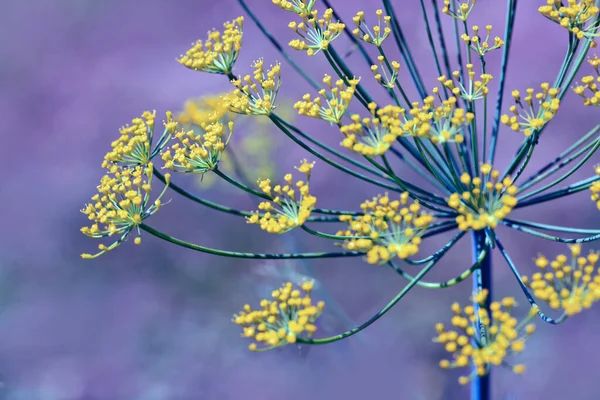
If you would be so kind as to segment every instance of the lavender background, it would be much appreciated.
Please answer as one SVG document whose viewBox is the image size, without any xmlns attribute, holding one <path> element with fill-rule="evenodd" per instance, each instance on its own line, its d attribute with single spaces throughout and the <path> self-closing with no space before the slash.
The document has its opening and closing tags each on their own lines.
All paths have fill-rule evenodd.
<svg viewBox="0 0 600 400">
<path fill-rule="evenodd" d="M 467 300 L 470 283 L 441 291 L 414 290 L 386 316 L 359 335 L 331 345 L 258 354 L 250 353 L 230 318 L 245 302 L 254 303 L 294 272 L 314 276 L 320 283 L 319 293 L 331 305 L 318 335 L 336 334 L 370 317 L 401 289 L 405 282 L 387 269 L 370 266 L 360 261 L 319 261 L 312 264 L 261 263 L 217 258 L 179 249 L 145 235 L 141 248 L 128 243 L 95 261 L 80 261 L 79 253 L 92 251 L 97 244 L 77 232 L 87 219 L 77 211 L 89 200 L 101 174 L 100 161 L 120 127 L 145 110 L 179 110 L 185 98 L 227 90 L 227 80 L 190 71 L 175 63 L 175 58 L 209 29 L 243 13 L 235 1 L 175 0 L 58 0 L 50 1 L 4 0 L 0 17 L 0 163 L 3 176 L 0 187 L 2 230 L 0 244 L 0 377 L 3 400 L 99 399 L 105 400 L 218 399 L 465 399 L 468 392 L 456 383 L 457 375 L 437 368 L 444 349 L 431 342 L 434 322 L 448 320 L 450 302 Z M 600 315 L 597 307 L 557 327 L 538 324 L 538 331 L 518 361 L 528 364 L 526 375 L 517 377 L 507 370 L 493 370 L 495 399 L 600 399 L 597 381 Z M 243 220 L 210 212 L 172 194 L 172 202 L 151 219 L 151 225 L 181 238 L 206 245 L 236 250 L 281 251 L 289 245 L 246 226 Z M 556 76 L 566 45 L 566 32 L 536 14 L 541 1 L 530 0 L 520 3 L 507 88 L 525 88 Z M 569 95 L 559 116 L 546 132 L 532 165 L 539 166 L 598 122 L 597 110 L 585 109 L 577 98 Z M 314 190 L 322 207 L 353 208 L 378 191 L 343 177 L 320 162 L 314 172 Z M 528 219 L 596 228 L 600 219 L 586 192 L 573 198 L 526 211 Z M 398 14 L 430 88 L 436 76 L 416 0 L 396 0 Z M 502 240 L 524 273 L 532 272 L 532 258 L 540 251 L 553 258 L 564 247 L 503 230 Z M 245 74 L 252 59 L 264 56 L 269 63 L 281 58 L 247 19 L 244 46 L 236 71 Z M 284 44 L 292 37 L 286 26 L 292 17 L 265 0 L 247 0 Z M 467 241 L 446 256 L 429 278 L 446 279 L 469 265 Z M 502 32 L 504 1 L 479 1 L 474 17 L 478 25 L 495 24 L 498 35 Z M 514 295 L 521 304 L 527 303 L 506 265 L 497 258 L 494 271 L 497 296 Z M 220 185 L 202 192 L 206 197 L 248 209 L 254 205 L 247 197 Z M 281 147 L 274 159 L 285 171 L 305 154 L 275 131 L 271 132 Z M 284 63 L 282 98 L 295 100 L 308 88 Z M 299 120 L 307 131 L 335 145 L 340 134 L 319 121 Z M 361 8 L 374 9 L 378 5 L 362 0 L 332 0 L 343 17 L 350 17 Z M 324 59 L 295 53 L 294 57 L 317 78 L 329 70 Z M 521 137 L 503 129 L 499 165 L 504 167 Z M 297 235 L 303 249 L 330 249 L 329 245 Z M 367 82 L 372 77 L 355 54 L 348 61 Z M 437 239 L 425 242 L 422 254 L 428 254 L 443 242 Z M 494 77 L 498 75 L 499 54 L 494 54 L 488 64 Z M 335 43 L 343 53 L 350 47 L 344 38 Z M 177 177 L 177 182 L 194 187 L 189 178 Z"/>
</svg>

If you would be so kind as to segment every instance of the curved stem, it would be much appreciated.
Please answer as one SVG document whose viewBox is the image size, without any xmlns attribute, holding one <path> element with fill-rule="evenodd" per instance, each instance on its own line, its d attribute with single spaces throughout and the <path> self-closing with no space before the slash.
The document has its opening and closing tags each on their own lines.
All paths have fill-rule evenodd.
<svg viewBox="0 0 600 400">
<path fill-rule="evenodd" d="M 506 226 L 521 232 L 525 233 L 548 240 L 557 242 L 570 244 L 575 243 L 585 243 L 594 241 L 600 239 L 600 233 L 595 234 L 587 237 L 574 239 L 565 238 L 544 234 L 535 230 L 527 228 L 522 225 L 518 224 L 504 220 L 500 222 Z"/>
<path fill-rule="evenodd" d="M 441 252 L 439 257 L 432 261 L 425 267 L 400 291 L 390 302 L 371 318 L 359 326 L 334 336 L 318 339 L 314 339 L 298 338 L 298 342 L 310 344 L 325 344 L 337 341 L 352 336 L 366 328 L 383 316 L 386 313 L 406 295 L 433 267 L 441 258 L 445 252 Z M 474 264 L 475 269 L 482 261 L 487 253 L 483 253 Z"/>
<path fill-rule="evenodd" d="M 600 233 L 600 229 L 582 229 L 572 228 L 554 225 L 543 224 L 525 221 L 511 219 L 505 218 L 504 220 L 510 223 L 528 227 L 536 228 L 544 230 L 559 232 L 563 232 L 577 234 L 584 234 L 595 235 Z"/>
<path fill-rule="evenodd" d="M 140 224 L 139 228 L 147 232 L 152 235 L 164 240 L 182 247 L 208 254 L 233 258 L 258 259 L 303 259 L 326 258 L 333 258 L 356 257 L 364 254 L 355 252 L 337 252 L 297 253 L 252 253 L 238 252 L 215 249 L 191 243 L 172 237 L 153 228 L 145 224 Z"/>
<path fill-rule="evenodd" d="M 553 192 L 547 193 L 546 194 L 523 201 L 519 198 L 515 209 L 538 204 L 548 201 L 567 196 L 574 194 L 587 189 L 595 182 L 600 180 L 600 176 L 593 176 L 558 190 Z"/>
<path fill-rule="evenodd" d="M 499 250 L 509 266 L 516 278 L 518 283 L 530 304 L 536 309 L 539 316 L 543 321 L 552 324 L 559 324 L 563 322 L 566 318 L 566 314 L 563 313 L 558 319 L 554 319 L 545 315 L 540 309 L 533 297 L 524 283 L 519 272 L 502 245 L 496 237 L 496 244 Z"/>
</svg>

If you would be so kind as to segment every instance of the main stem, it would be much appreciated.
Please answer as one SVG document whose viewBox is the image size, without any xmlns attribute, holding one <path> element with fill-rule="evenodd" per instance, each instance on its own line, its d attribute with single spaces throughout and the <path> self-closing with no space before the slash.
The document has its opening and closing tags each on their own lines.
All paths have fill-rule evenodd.
<svg viewBox="0 0 600 400">
<path fill-rule="evenodd" d="M 491 318 L 489 307 L 492 297 L 492 290 L 491 269 L 492 265 L 491 252 L 488 252 L 481 264 L 479 269 L 474 272 L 473 277 L 473 292 L 477 293 L 483 289 L 487 289 L 488 293 L 486 304 L 488 314 Z M 490 400 L 491 396 L 490 392 L 491 382 L 489 369 L 487 375 L 482 377 L 478 376 L 475 368 L 473 371 L 474 377 L 471 383 L 471 400 Z M 484 231 L 472 231 L 472 256 L 473 260 L 477 260 L 479 254 L 485 246 L 486 235 Z M 485 329 L 478 319 L 477 327 L 482 345 L 486 344 L 487 338 Z M 479 311 L 480 305 L 474 302 L 473 305 L 477 316 Z"/>
</svg>

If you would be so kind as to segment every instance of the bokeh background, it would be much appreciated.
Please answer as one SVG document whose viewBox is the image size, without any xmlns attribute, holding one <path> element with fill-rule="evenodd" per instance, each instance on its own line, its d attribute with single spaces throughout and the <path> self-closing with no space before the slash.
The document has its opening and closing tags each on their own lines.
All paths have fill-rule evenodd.
<svg viewBox="0 0 600 400">
<path fill-rule="evenodd" d="M 236 0 L 3 0 L 0 15 L 0 162 L 1 166 L 0 315 L 0 398 L 14 400 L 89 400 L 362 399 L 466 399 L 469 391 L 455 382 L 459 374 L 438 369 L 443 349 L 432 341 L 435 322 L 449 320 L 451 301 L 467 301 L 470 283 L 440 291 L 415 289 L 379 322 L 352 338 L 330 345 L 254 354 L 230 318 L 245 302 L 255 304 L 283 281 L 308 275 L 318 281 L 317 295 L 329 302 L 318 335 L 333 335 L 369 318 L 406 284 L 389 269 L 372 267 L 361 261 L 263 262 L 224 259 L 180 249 L 146 235 L 140 247 L 128 244 L 92 262 L 79 259 L 80 253 L 93 251 L 98 244 L 78 233 L 87 220 L 79 211 L 92 195 L 102 173 L 99 163 L 121 126 L 145 110 L 180 110 L 185 99 L 228 90 L 226 78 L 189 71 L 174 60 L 208 30 L 243 13 Z M 493 370 L 494 399 L 598 399 L 597 369 L 600 352 L 600 308 L 595 308 L 555 327 L 539 323 L 538 330 L 517 361 L 527 363 L 527 373 L 519 377 L 504 369 Z M 151 219 L 150 225 L 191 242 L 234 250 L 274 251 L 332 249 L 332 245 L 294 234 L 291 238 L 266 236 L 240 219 L 203 209 L 172 193 L 170 203 Z M 537 86 L 543 80 L 554 80 L 566 48 L 566 32 L 537 14 L 536 8 L 545 1 L 520 1 L 507 89 Z M 539 166 L 599 122 L 597 110 L 584 109 L 578 97 L 570 95 L 550 128 L 546 130 L 531 166 Z M 314 190 L 322 207 L 356 208 L 360 202 L 378 193 L 377 188 L 345 178 L 321 162 L 314 168 Z M 599 216 L 586 191 L 570 199 L 530 209 L 520 214 L 536 221 L 592 228 L 599 226 Z M 436 75 L 417 0 L 396 0 L 398 16 L 430 90 Z M 305 154 L 271 126 L 245 118 L 233 140 L 238 149 L 245 135 L 266 134 L 273 149 L 268 157 L 279 177 Z M 500 236 L 522 272 L 531 274 L 533 257 L 540 251 L 552 257 L 567 248 L 503 229 Z M 246 73 L 252 60 L 264 56 L 267 63 L 283 59 L 247 18 L 243 49 L 235 72 Z M 250 210 L 256 202 L 223 184 L 199 185 L 193 178 L 176 176 L 176 182 L 213 200 Z M 293 37 L 286 24 L 294 17 L 265 0 L 247 0 L 251 7 L 284 44 Z M 447 279 L 470 264 L 466 240 L 444 258 L 428 278 Z M 496 257 L 494 269 L 495 294 L 515 297 L 524 307 L 527 302 L 503 260 Z M 502 35 L 504 1 L 479 1 L 471 23 L 494 24 L 496 33 Z M 308 86 L 283 62 L 282 101 L 289 103 L 303 95 Z M 337 145 L 341 136 L 325 123 L 300 118 L 297 123 L 319 139 Z M 505 167 L 522 137 L 502 128 L 498 167 Z M 346 21 L 359 9 L 374 10 L 378 2 L 359 0 L 331 0 Z M 330 70 L 324 58 L 292 53 L 296 60 L 317 79 Z M 373 79 L 356 53 L 346 59 L 365 81 Z M 421 254 L 428 254 L 444 242 L 443 238 L 427 240 Z M 490 72 L 497 77 L 500 54 L 493 54 L 488 62 Z M 341 53 L 351 51 L 350 43 L 342 37 L 334 43 Z M 583 175 L 591 176 L 593 160 Z M 401 78 L 408 82 L 404 67 Z"/>
</svg>

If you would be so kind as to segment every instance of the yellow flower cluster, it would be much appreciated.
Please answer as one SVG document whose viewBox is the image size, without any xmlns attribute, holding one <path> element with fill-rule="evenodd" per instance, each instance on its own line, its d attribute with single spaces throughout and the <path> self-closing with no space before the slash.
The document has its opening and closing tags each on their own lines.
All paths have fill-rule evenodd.
<svg viewBox="0 0 600 400">
<path fill-rule="evenodd" d="M 321 315 L 325 305 L 323 301 L 319 301 L 316 305 L 312 304 L 311 292 L 313 288 L 313 281 L 307 281 L 298 286 L 301 290 L 294 288 L 292 282 L 287 282 L 280 288 L 272 292 L 272 300 L 263 299 L 260 303 L 261 309 L 253 310 L 250 305 L 246 304 L 238 315 L 234 315 L 233 322 L 243 327 L 243 336 L 256 340 L 248 346 L 251 351 L 264 351 L 290 344 L 296 343 L 298 337 L 310 337 L 316 330 L 315 320 Z"/>
<path fill-rule="evenodd" d="M 403 124 L 404 133 L 411 136 L 429 138 L 433 143 L 438 144 L 449 142 L 453 142 L 462 143 L 464 139 L 463 133 L 474 118 L 474 114 L 456 106 L 457 101 L 457 97 L 449 97 L 446 101 L 438 97 L 442 102 L 440 106 L 435 106 L 435 96 L 428 96 L 423 101 L 423 106 L 421 107 L 418 102 L 413 102 L 412 107 L 409 113 L 412 117 Z M 438 93 L 435 89 L 433 93 Z"/>
<path fill-rule="evenodd" d="M 298 110 L 299 115 L 303 115 L 323 120 L 332 123 L 339 124 L 341 121 L 351 101 L 360 79 L 353 79 L 348 81 L 351 86 L 346 86 L 342 78 L 333 83 L 331 76 L 326 74 L 322 82 L 327 85 L 327 89 L 321 89 L 317 97 L 311 98 L 310 94 L 305 94 L 302 99 L 294 104 L 294 108 Z"/>
<path fill-rule="evenodd" d="M 469 0 L 462 2 L 457 3 L 455 0 L 444 0 L 444 6 L 442 12 L 454 18 L 465 22 L 472 11 L 475 5 L 477 0 Z"/>
<path fill-rule="evenodd" d="M 166 173 L 167 184 L 161 193 L 154 202 L 150 203 L 150 196 L 152 180 L 153 165 L 150 161 L 147 166 L 138 166 L 131 168 L 121 168 L 117 166 L 112 166 L 107 174 L 102 177 L 97 193 L 91 199 L 93 203 L 88 203 L 82 211 L 93 224 L 89 227 L 80 228 L 82 233 L 93 238 L 102 238 L 120 234 L 119 239 L 109 246 L 99 245 L 99 252 L 93 255 L 89 254 L 82 254 L 82 258 L 95 258 L 119 246 L 132 230 L 139 226 L 143 221 L 158 210 L 162 204 L 161 199 L 167 189 L 170 176 Z M 139 236 L 133 241 L 137 244 L 142 243 Z"/>
<path fill-rule="evenodd" d="M 372 117 L 361 118 L 361 116 L 357 114 L 351 116 L 352 123 L 347 125 L 341 126 L 340 131 L 345 135 L 345 139 L 341 143 L 343 147 L 360 154 L 367 156 L 375 156 L 384 154 L 390 147 L 397 137 L 401 135 L 402 131 L 398 117 L 401 109 L 400 107 L 389 105 L 378 109 L 376 103 L 370 103 L 369 107 Z"/>
<path fill-rule="evenodd" d="M 155 125 L 155 112 L 144 111 L 141 118 L 136 118 L 132 119 L 132 124 L 123 127 L 119 129 L 120 137 L 111 143 L 112 149 L 106 154 L 102 163 L 102 168 L 110 168 L 115 165 L 126 167 L 144 166 L 149 164 L 152 154 L 151 143 L 153 138 Z M 177 125 L 173 120 L 172 113 L 168 110 L 166 114 L 167 119 L 164 123 L 166 134 L 171 135 L 175 132 Z"/>
<path fill-rule="evenodd" d="M 599 211 L 600 209 L 600 181 L 595 181 L 590 187 L 591 195 L 591 199 L 595 202 L 598 209 Z M 600 178 L 600 164 L 595 166 L 595 172 Z"/>
<path fill-rule="evenodd" d="M 220 122 L 215 122 L 204 126 L 204 131 L 202 135 L 190 130 L 186 132 L 182 131 L 175 134 L 174 137 L 178 142 L 173 145 L 162 154 L 162 158 L 165 163 L 165 168 L 182 173 L 187 173 L 204 174 L 215 169 L 219 162 L 232 134 L 234 124 L 231 120 L 228 124 L 229 134 L 225 140 L 225 126 Z"/>
<path fill-rule="evenodd" d="M 391 63 L 384 65 L 386 61 L 385 57 L 380 55 L 377 58 L 379 65 L 372 65 L 371 69 L 377 82 L 388 89 L 392 89 L 396 86 L 396 82 L 400 68 L 400 64 L 396 61 L 391 61 Z"/>
<path fill-rule="evenodd" d="M 547 258 L 542 255 L 538 256 L 535 261 L 536 266 L 543 271 L 533 274 L 531 278 L 523 277 L 523 281 L 533 292 L 534 296 L 548 303 L 550 307 L 556 310 L 563 310 L 567 316 L 575 315 L 588 308 L 596 301 L 600 300 L 600 269 L 596 269 L 596 264 L 599 258 L 599 252 L 590 252 L 587 257 L 581 256 L 581 244 L 569 245 L 571 256 L 571 261 L 567 263 L 567 256 L 563 254 L 558 255 L 553 261 L 549 262 Z"/>
<path fill-rule="evenodd" d="M 418 253 L 421 238 L 433 220 L 432 216 L 421 211 L 420 204 L 416 201 L 409 204 L 409 194 L 405 192 L 400 195 L 400 200 L 390 200 L 387 194 L 376 197 L 361 204 L 361 209 L 366 214 L 354 217 L 347 215 L 340 216 L 340 221 L 348 223 L 348 229 L 336 232 L 336 236 L 349 236 L 353 238 L 344 240 L 342 245 L 346 250 L 366 252 L 368 264 L 375 264 L 385 263 L 395 257 L 405 259 Z"/>
<path fill-rule="evenodd" d="M 463 308 L 457 303 L 452 304 L 451 308 L 454 314 L 451 320 L 452 328 L 447 330 L 441 322 L 436 325 L 437 337 L 433 340 L 444 345 L 446 351 L 452 355 L 452 360 L 440 360 L 440 367 L 446 369 L 468 367 L 476 370 L 468 376 L 462 376 L 458 379 L 460 384 L 466 384 L 477 376 L 486 376 L 492 366 L 507 365 L 506 358 L 512 355 L 521 353 L 524 349 L 526 341 L 535 330 L 535 325 L 528 323 L 536 313 L 530 313 L 528 317 L 520 323 L 510 314 L 516 303 L 513 297 L 502 298 L 501 302 L 492 302 L 490 306 L 491 316 L 485 307 L 488 292 L 484 290 L 475 295 L 474 301 L 478 303 L 480 307 L 477 312 L 475 307 L 470 305 Z M 525 370 L 524 365 L 519 364 L 512 367 L 513 373 L 522 374 Z M 482 331 L 476 328 L 479 323 L 483 327 Z"/>
<path fill-rule="evenodd" d="M 482 164 L 480 177 L 472 177 L 466 172 L 459 178 L 465 190 L 461 193 L 453 193 L 447 201 L 448 205 L 460 214 L 456 219 L 459 229 L 465 231 L 470 229 L 475 230 L 481 230 L 488 227 L 493 229 L 510 213 L 517 203 L 516 195 L 518 188 L 512 184 L 511 178 L 507 177 L 499 182 L 499 170 L 492 170 L 491 164 Z"/>
<path fill-rule="evenodd" d="M 187 100 L 184 104 L 183 109 L 176 117 L 176 120 L 183 125 L 189 127 L 194 126 L 204 130 L 207 125 L 223 120 L 228 121 L 234 119 L 235 114 L 230 113 L 222 98 L 229 93 L 224 93 L 217 95 L 210 95 L 194 99 Z"/>
<path fill-rule="evenodd" d="M 275 101 L 281 84 L 280 74 L 281 68 L 280 64 L 271 65 L 269 69 L 265 71 L 263 59 L 258 59 L 252 66 L 254 69 L 253 74 L 244 76 L 232 81 L 232 83 L 237 89 L 223 98 L 224 104 L 230 111 L 241 114 L 256 115 L 269 115 L 276 107 Z"/>
<path fill-rule="evenodd" d="M 293 12 L 302 16 L 306 16 L 310 14 L 314 5 L 315 0 L 291 0 L 289 1 L 285 0 L 272 0 L 273 4 L 274 4 L 287 11 Z"/>
<path fill-rule="evenodd" d="M 492 25 L 488 25 L 485 27 L 486 31 L 486 38 L 482 41 L 479 35 L 479 27 L 475 25 L 476 26 L 472 26 L 473 36 L 470 36 L 466 33 L 461 36 L 462 40 L 474 51 L 480 56 L 482 57 L 489 52 L 500 48 L 504 45 L 504 41 L 498 36 L 494 37 L 494 43 L 490 46 L 489 40 L 491 35 Z"/>
<path fill-rule="evenodd" d="M 473 64 L 466 64 L 468 80 L 468 83 L 462 82 L 462 78 L 459 71 L 453 71 L 452 76 L 449 78 L 444 75 L 440 76 L 437 80 L 441 83 L 443 87 L 451 91 L 455 96 L 459 96 L 463 99 L 469 102 L 485 98 L 489 91 L 488 85 L 493 78 L 492 74 L 481 74 L 479 80 L 475 80 L 475 73 L 473 68 Z M 434 94 L 439 94 L 439 88 L 434 88 Z"/>
<path fill-rule="evenodd" d="M 215 30 L 208 32 L 208 39 L 205 41 L 199 40 L 183 55 L 181 55 L 177 61 L 188 68 L 197 71 L 209 72 L 215 74 L 229 74 L 232 70 L 239 53 L 242 46 L 242 25 L 244 21 L 244 17 L 239 17 L 231 21 L 223 23 L 223 32 Z"/>
<path fill-rule="evenodd" d="M 299 35 L 301 39 L 295 39 L 289 42 L 290 47 L 296 50 L 306 51 L 309 56 L 314 55 L 321 51 L 326 51 L 330 43 L 338 37 L 343 32 L 345 25 L 340 22 L 333 22 L 333 9 L 327 9 L 323 14 L 322 18 L 319 18 L 317 10 L 311 11 L 309 15 L 302 16 L 303 21 L 299 23 L 291 22 L 287 25 Z"/>
<path fill-rule="evenodd" d="M 391 31 L 390 25 L 391 17 L 389 16 L 383 16 L 383 11 L 379 9 L 375 11 L 378 19 L 378 24 L 370 29 L 368 25 L 365 21 L 364 12 L 360 10 L 353 19 L 357 27 L 352 32 L 357 38 L 367 43 L 380 47 L 385 39 L 390 35 Z"/>
<path fill-rule="evenodd" d="M 549 83 L 545 82 L 540 85 L 542 90 L 536 94 L 533 88 L 526 89 L 526 96 L 522 99 L 519 90 L 513 90 L 512 95 L 516 104 L 508 108 L 513 115 L 511 116 L 504 114 L 501 118 L 501 122 L 510 127 L 513 131 L 522 132 L 525 136 L 529 136 L 543 127 L 556 115 L 560 105 L 560 101 L 557 97 L 558 93 L 558 89 L 550 87 Z"/>
<path fill-rule="evenodd" d="M 259 180 L 258 183 L 260 188 L 267 196 L 271 197 L 271 201 L 264 201 L 259 204 L 259 210 L 250 217 L 247 218 L 247 223 L 260 225 L 261 229 L 274 234 L 282 234 L 304 224 L 310 215 L 316 203 L 316 197 L 310 194 L 310 176 L 314 163 L 303 160 L 300 165 L 296 169 L 306 176 L 306 180 L 297 180 L 294 185 L 292 174 L 287 174 L 284 176 L 285 186 L 277 185 L 272 187 L 270 179 Z"/>
<path fill-rule="evenodd" d="M 594 57 L 588 60 L 589 64 L 594 68 L 597 76 L 595 77 L 591 75 L 582 77 L 581 81 L 581 85 L 579 85 L 574 88 L 574 92 L 584 98 L 584 105 L 589 106 L 600 106 L 600 58 L 595 54 Z M 586 90 L 590 90 L 591 94 L 587 94 Z"/>
<path fill-rule="evenodd" d="M 565 5 L 565 0 L 547 0 L 547 5 L 539 7 L 538 10 L 543 16 L 559 24 L 577 36 L 578 40 L 587 37 L 596 37 L 599 35 L 594 32 L 598 26 L 597 20 L 600 9 L 594 4 L 595 0 L 567 0 Z"/>
</svg>

